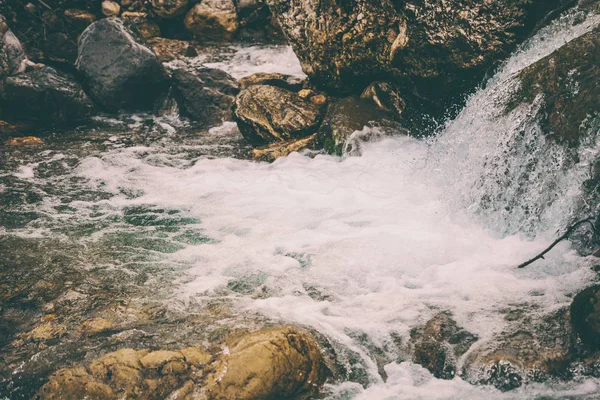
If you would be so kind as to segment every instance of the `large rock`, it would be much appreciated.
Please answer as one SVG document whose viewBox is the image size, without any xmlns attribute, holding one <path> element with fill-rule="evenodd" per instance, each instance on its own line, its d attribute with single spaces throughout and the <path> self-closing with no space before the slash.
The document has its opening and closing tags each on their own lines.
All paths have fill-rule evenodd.
<svg viewBox="0 0 600 400">
<path fill-rule="evenodd" d="M 76 66 L 84 78 L 84 82 L 93 98 L 108 111 L 151 109 L 155 101 L 166 88 L 168 76 L 164 68 L 153 52 L 137 40 L 132 32 L 125 27 L 120 19 L 114 18 L 107 18 L 96 22 L 88 27 L 82 34 L 79 41 L 79 48 Z"/>
<path fill-rule="evenodd" d="M 477 337 L 471 334 L 458 326 L 449 313 L 439 313 L 430 320 L 422 327 L 415 329 L 411 332 L 411 345 L 413 353 L 413 362 L 421 365 L 430 371 L 435 377 L 443 379 L 453 379 L 457 370 L 457 362 L 458 358 L 467 352 L 471 345 L 477 341 Z"/>
<path fill-rule="evenodd" d="M 577 295 L 572 302 L 570 310 L 572 326 L 582 342 L 596 350 L 600 350 L 600 286 L 596 285 L 586 289 Z"/>
<path fill-rule="evenodd" d="M 224 356 L 217 366 L 215 372 L 208 378 L 207 389 L 208 398 L 218 400 L 291 399 L 300 398 L 316 394 L 327 378 L 328 372 L 316 341 L 305 332 L 291 328 L 281 328 L 262 331 L 248 335 L 229 345 L 229 354 Z"/>
<path fill-rule="evenodd" d="M 81 86 L 72 76 L 59 72 L 47 65 L 18 75 L 6 78 L 1 86 L 0 95 L 4 112 L 11 118 L 63 124 L 72 123 L 84 119 L 90 115 L 94 109 L 94 105 Z"/>
<path fill-rule="evenodd" d="M 213 41 L 228 41 L 232 39 L 239 27 L 235 5 L 233 0 L 203 0 L 189 11 L 185 18 L 185 27 L 200 40 Z"/>
<path fill-rule="evenodd" d="M 401 85 L 408 105 L 439 115 L 448 104 L 460 98 L 462 92 L 473 87 L 494 64 L 507 57 L 519 42 L 528 35 L 548 12 L 574 2 L 566 0 L 524 0 L 520 1 L 458 0 L 412 0 L 404 1 L 382 0 L 271 0 L 270 9 L 279 19 L 281 27 L 311 80 L 326 88 L 337 91 L 361 91 L 372 81 L 388 76 Z"/>
<path fill-rule="evenodd" d="M 22 46 L 19 40 L 8 27 L 4 17 L 0 14 L 0 79 L 7 76 L 16 74 L 24 71 L 26 66 L 25 63 L 27 59 Z"/>
<path fill-rule="evenodd" d="M 244 89 L 254 85 L 264 85 L 275 86 L 292 91 L 296 92 L 302 89 L 304 82 L 302 79 L 292 76 L 279 73 L 268 73 L 260 72 L 244 77 L 240 79 L 240 86 Z"/>
<path fill-rule="evenodd" d="M 278 87 L 262 85 L 254 85 L 240 92 L 235 101 L 233 109 L 234 117 L 243 136 L 253 145 L 262 145 L 276 142 L 303 138 L 315 133 L 321 121 L 321 116 L 319 107 L 290 91 Z"/>
<path fill-rule="evenodd" d="M 152 8 L 157 15 L 163 18 L 172 18 L 184 14 L 187 10 L 189 4 L 189 0 L 151 0 Z"/>
<path fill-rule="evenodd" d="M 209 126 L 213 126 L 232 118 L 231 108 L 240 89 L 236 80 L 224 71 L 216 69 L 203 68 L 193 70 L 187 69 L 178 69 L 173 73 L 174 87 L 174 95 L 179 105 L 182 114 Z"/>
</svg>

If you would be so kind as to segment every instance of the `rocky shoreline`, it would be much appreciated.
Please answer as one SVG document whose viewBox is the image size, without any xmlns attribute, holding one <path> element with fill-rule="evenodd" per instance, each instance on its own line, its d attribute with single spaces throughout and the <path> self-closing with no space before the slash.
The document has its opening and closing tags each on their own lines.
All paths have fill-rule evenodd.
<svg viewBox="0 0 600 400">
<path fill-rule="evenodd" d="M 60 0 L 25 3 L 14 0 L 1 5 L 0 30 L 0 134 L 6 147 L 44 146 L 43 130 L 78 127 L 100 116 L 122 117 L 133 113 L 160 116 L 175 108 L 180 117 L 202 130 L 234 121 L 245 142 L 239 146 L 245 157 L 268 162 L 304 150 L 340 155 L 360 155 L 362 143 L 379 136 L 404 134 L 419 137 L 435 131 L 441 117 L 454 115 L 468 94 L 524 40 L 554 16 L 575 4 L 571 1 L 528 1 L 510 3 L 458 0 L 448 2 L 344 1 L 180 0 L 122 1 Z M 315 398 L 325 382 L 349 380 L 369 385 L 360 356 L 318 333 L 301 326 L 284 326 L 256 315 L 236 315 L 227 303 L 211 302 L 190 307 L 180 314 L 156 302 L 137 303 L 136 277 L 108 283 L 99 273 L 84 277 L 78 272 L 57 269 L 49 278 L 39 279 L 41 273 L 15 269 L 28 252 L 6 238 L 2 244 L 20 254 L 0 261 L 1 300 L 0 350 L 6 355 L 0 363 L 0 389 L 19 398 L 61 399 L 66 398 L 205 399 Z M 471 384 L 492 385 L 504 392 L 531 382 L 571 378 L 576 374 L 600 377 L 600 287 L 594 284 L 574 297 L 571 306 L 538 317 L 522 303 L 502 312 L 513 327 L 486 342 L 459 326 L 450 313 L 442 310 L 423 325 L 413 329 L 407 342 L 398 342 L 385 351 L 371 345 L 382 377 L 385 363 L 411 360 L 442 380 L 460 377 Z M 539 120 L 548 139 L 570 150 L 595 137 L 598 120 L 600 31 L 597 27 L 506 80 L 513 90 L 505 112 L 543 101 L 530 118 Z M 288 40 L 309 79 L 268 72 L 257 73 L 238 80 L 226 72 L 191 62 L 209 46 L 236 43 L 280 43 Z M 591 178 L 585 182 L 582 213 L 597 213 L 600 171 L 595 164 Z M 592 228 L 572 239 L 581 254 L 592 254 L 600 244 Z M 581 17 L 597 11 L 597 2 L 580 2 Z M 50 264 L 68 265 L 57 253 Z M 575 150 L 567 164 L 579 163 Z M 120 292 L 125 299 L 108 298 Z M 245 328 L 228 329 L 231 323 Z"/>
</svg>

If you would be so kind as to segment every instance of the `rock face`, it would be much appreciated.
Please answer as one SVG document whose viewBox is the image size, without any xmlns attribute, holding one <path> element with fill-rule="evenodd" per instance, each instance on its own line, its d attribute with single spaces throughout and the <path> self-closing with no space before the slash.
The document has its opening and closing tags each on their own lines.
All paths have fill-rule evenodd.
<svg viewBox="0 0 600 400">
<path fill-rule="evenodd" d="M 25 66 L 26 56 L 22 46 L 18 39 L 8 27 L 4 18 L 1 14 L 0 16 L 0 79 L 6 76 L 12 75 L 25 71 Z"/>
<path fill-rule="evenodd" d="M 216 125 L 226 120 L 231 120 L 232 116 L 231 109 L 236 96 L 239 92 L 239 86 L 236 80 L 224 71 L 215 69 L 204 68 L 193 70 L 189 70 L 181 69 L 177 70 L 173 73 L 174 87 L 174 96 L 178 103 L 183 114 L 191 118 L 212 126 Z"/>
<path fill-rule="evenodd" d="M 86 118 L 95 110 L 92 102 L 72 76 L 59 72 L 50 67 L 44 66 L 22 74 L 6 78 L 1 86 L 0 95 L 4 112 L 12 118 L 62 124 L 72 123 Z"/>
<path fill-rule="evenodd" d="M 316 342 L 307 333 L 291 328 L 283 328 L 257 332 L 244 337 L 236 343 L 232 343 L 229 347 L 230 354 L 224 356 L 217 366 L 215 372 L 208 378 L 207 393 L 209 398 L 218 400 L 293 399 L 316 394 L 324 382 L 328 373 Z"/>
<path fill-rule="evenodd" d="M 411 332 L 411 345 L 413 349 L 413 362 L 421 365 L 429 370 L 435 377 L 443 379 L 453 379 L 456 373 L 458 358 L 467 352 L 471 345 L 477 341 L 477 337 L 460 328 L 448 313 L 439 313 L 429 321 L 422 328 L 416 329 Z"/>
<path fill-rule="evenodd" d="M 538 95 L 543 94 L 543 106 L 539 113 L 543 130 L 549 134 L 553 139 L 571 146 L 575 146 L 585 139 L 585 134 L 595 112 L 600 109 L 600 65 L 597 61 L 600 57 L 600 28 L 595 29 L 565 45 L 547 57 L 522 70 L 516 78 L 521 82 L 521 86 L 508 105 L 508 110 L 516 107 L 523 102 L 531 103 Z"/>
<path fill-rule="evenodd" d="M 242 134 L 251 144 L 260 145 L 294 139 L 299 139 L 315 133 L 321 121 L 321 115 L 318 107 L 310 102 L 303 99 L 293 92 L 273 86 L 256 85 L 241 91 L 235 101 L 233 108 L 234 118 Z"/>
<path fill-rule="evenodd" d="M 569 363 L 574 340 L 573 333 L 570 325 L 568 308 L 544 317 L 539 320 L 532 320 L 527 314 L 527 309 L 520 309 L 515 316 L 510 316 L 512 325 L 517 327 L 515 330 L 501 334 L 492 341 L 479 347 L 467 356 L 463 370 L 463 378 L 472 384 L 491 384 L 504 391 L 514 389 L 529 381 L 542 381 L 553 375 L 557 375 L 564 372 Z"/>
<path fill-rule="evenodd" d="M 330 90 L 360 92 L 371 82 L 384 76 L 391 76 L 393 81 L 401 86 L 403 95 L 409 106 L 419 108 L 431 113 L 441 113 L 448 103 L 456 100 L 460 93 L 481 79 L 486 70 L 507 56 L 523 38 L 535 28 L 537 22 L 548 13 L 570 2 L 561 0 L 524 0 L 520 1 L 458 0 L 409 1 L 373 0 L 273 0 L 270 5 L 271 11 L 278 17 L 282 29 L 300 60 L 305 72 L 315 83 Z"/>
<path fill-rule="evenodd" d="M 137 41 L 132 32 L 125 27 L 120 19 L 111 18 L 98 21 L 88 27 L 81 36 L 79 42 L 79 49 L 76 67 L 83 76 L 85 85 L 94 99 L 103 107 L 109 111 L 150 109 L 160 94 L 166 89 L 167 77 L 165 69 L 151 50 Z"/>
<path fill-rule="evenodd" d="M 600 350 L 600 286 L 593 286 L 578 294 L 574 299 L 570 308 L 571 320 L 574 330 L 579 336 L 582 342 L 587 345 L 596 350 Z"/>
<path fill-rule="evenodd" d="M 217 41 L 227 41 L 232 39 L 239 27 L 235 5 L 233 0 L 204 0 L 192 8 L 185 17 L 185 27 L 200 40 Z"/>
</svg>

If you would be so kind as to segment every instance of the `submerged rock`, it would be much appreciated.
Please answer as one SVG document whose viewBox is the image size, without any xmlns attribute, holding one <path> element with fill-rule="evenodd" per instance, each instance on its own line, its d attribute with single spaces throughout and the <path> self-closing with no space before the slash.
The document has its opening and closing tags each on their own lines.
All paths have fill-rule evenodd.
<svg viewBox="0 0 600 400">
<path fill-rule="evenodd" d="M 264 85 L 275 86 L 284 89 L 297 92 L 302 89 L 304 82 L 302 79 L 293 76 L 277 73 L 257 73 L 240 79 L 240 86 L 244 89 L 256 85 Z"/>
<path fill-rule="evenodd" d="M 205 68 L 197 69 L 180 69 L 173 72 L 174 88 L 174 95 L 184 115 L 204 123 L 208 126 L 213 126 L 232 119 L 232 106 L 236 96 L 239 92 L 239 85 L 235 79 L 222 70 Z"/>
<path fill-rule="evenodd" d="M 462 329 L 457 324 L 448 313 L 439 313 L 426 323 L 423 327 L 416 329 L 411 332 L 411 346 L 413 350 L 413 362 L 421 365 L 430 371 L 435 377 L 443 379 L 453 379 L 457 370 L 457 362 L 458 358 L 467 352 L 471 345 L 477 341 L 477 337 Z"/>
<path fill-rule="evenodd" d="M 8 27 L 5 18 L 0 14 L 0 80 L 4 77 L 17 74 L 25 71 L 27 57 L 19 40 Z"/>
<path fill-rule="evenodd" d="M 195 5 L 188 13 L 185 18 L 185 25 L 186 29 L 195 35 L 199 40 L 220 41 L 227 41 L 232 39 L 239 27 L 235 5 L 233 0 L 204 0 L 200 3 Z"/>
<path fill-rule="evenodd" d="M 122 20 L 113 18 L 99 20 L 88 27 L 80 37 L 78 57 L 76 64 L 78 71 L 83 75 L 85 84 L 93 98 L 106 109 L 113 112 L 121 110 L 140 110 L 151 109 L 159 95 L 165 91 L 167 82 L 167 75 L 164 68 L 154 53 L 148 48 L 137 41 L 133 33 L 124 26 Z"/>
<path fill-rule="evenodd" d="M 50 122 L 60 124 L 67 124 L 82 120 L 90 116 L 94 109 L 94 105 L 81 86 L 73 77 L 47 66 L 43 66 L 22 74 L 6 78 L 0 88 L 0 97 L 4 112 L 12 118 L 42 122 Z"/>
<path fill-rule="evenodd" d="M 275 399 L 293 399 L 317 394 L 327 377 L 328 372 L 317 344 L 306 332 L 291 328 L 282 328 L 260 331 L 246 336 L 235 342 L 229 344 L 229 354 L 224 355 L 216 367 L 215 371 L 208 379 L 206 389 L 209 398 L 226 400 Z"/>
<path fill-rule="evenodd" d="M 469 354 L 463 367 L 463 378 L 472 384 L 491 384 L 503 391 L 512 390 L 527 382 L 534 381 L 545 381 L 548 377 L 563 373 L 568 366 L 574 341 L 573 332 L 570 326 L 568 309 L 564 309 L 537 320 L 533 320 L 525 314 L 527 310 L 520 310 L 516 318 L 511 318 L 512 324 L 516 326 L 515 330 L 503 333 L 489 342 L 479 347 Z"/>
<path fill-rule="evenodd" d="M 586 289 L 578 294 L 573 301 L 570 309 L 571 321 L 573 328 L 583 343 L 596 350 L 600 350 L 600 286 L 596 285 Z"/>
<path fill-rule="evenodd" d="M 243 136 L 253 145 L 259 145 L 302 138 L 315 133 L 321 121 L 321 115 L 318 107 L 290 91 L 273 86 L 255 85 L 241 91 L 235 101 L 233 109 L 234 117 Z"/>
<path fill-rule="evenodd" d="M 344 0 L 273 0 L 270 4 L 271 11 L 276 15 L 285 34 L 301 62 L 304 71 L 312 81 L 325 88 L 336 91 L 361 91 L 371 82 L 385 76 L 391 76 L 394 83 L 400 84 L 409 106 L 422 108 L 431 113 L 440 114 L 448 104 L 457 101 L 463 92 L 474 86 L 485 74 L 486 70 L 508 56 L 518 43 L 524 39 L 548 13 L 569 3 L 562 0 L 527 0 L 515 2 L 505 1 L 469 0 L 400 1 Z"/>
<path fill-rule="evenodd" d="M 350 139 L 355 132 L 363 130 L 363 128 L 382 128 L 381 133 L 390 128 L 396 130 L 400 130 L 400 126 L 390 118 L 388 113 L 378 108 L 375 104 L 354 96 L 332 101 L 328 108 L 319 131 L 319 142 L 321 147 L 331 154 L 342 155 L 343 153 L 354 154 L 360 153 L 357 142 Z M 372 130 L 371 134 L 376 134 Z"/>
<path fill-rule="evenodd" d="M 257 161 L 272 162 L 281 157 L 285 157 L 294 152 L 300 151 L 304 149 L 313 147 L 317 141 L 317 134 L 314 134 L 306 138 L 296 140 L 281 142 L 277 142 L 264 147 L 253 149 L 251 152 L 252 158 Z"/>
</svg>

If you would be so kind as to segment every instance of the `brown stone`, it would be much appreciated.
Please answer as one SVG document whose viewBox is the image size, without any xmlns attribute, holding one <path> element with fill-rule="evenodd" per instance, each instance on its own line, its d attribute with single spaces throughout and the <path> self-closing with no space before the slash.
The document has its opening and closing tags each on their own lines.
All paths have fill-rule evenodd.
<svg viewBox="0 0 600 400">
<path fill-rule="evenodd" d="M 110 330 L 114 324 L 112 322 L 106 319 L 102 318 L 94 318 L 84 322 L 82 325 L 82 332 L 86 335 L 93 335 Z"/>
<path fill-rule="evenodd" d="M 114 17 L 119 15 L 120 11 L 120 5 L 114 1 L 106 0 L 101 3 L 102 13 L 107 17 Z"/>
<path fill-rule="evenodd" d="M 241 88 L 245 89 L 254 85 L 265 85 L 274 86 L 292 91 L 297 91 L 301 90 L 304 82 L 304 80 L 293 76 L 277 73 L 264 73 L 256 73 L 252 75 L 241 78 L 240 83 Z"/>
<path fill-rule="evenodd" d="M 314 134 L 306 138 L 290 141 L 274 143 L 265 147 L 257 148 L 251 151 L 252 158 L 257 161 L 273 162 L 278 158 L 287 156 L 293 152 L 296 152 L 308 148 L 316 144 L 317 134 Z"/>
<path fill-rule="evenodd" d="M 54 400 L 58 399 L 65 400 L 78 400 L 86 398 L 91 399 L 104 399 L 109 400 L 118 398 L 112 389 L 107 385 L 98 381 L 88 374 L 84 367 L 80 367 L 60 370 L 50 376 L 49 380 L 40 390 L 38 394 L 41 400 Z"/>
<path fill-rule="evenodd" d="M 218 41 L 228 41 L 232 39 L 239 27 L 236 10 L 233 0 L 204 0 L 192 8 L 186 16 L 184 21 L 186 29 L 195 35 L 199 40 Z"/>
<path fill-rule="evenodd" d="M 217 400 L 236 400 L 294 398 L 316 394 L 327 377 L 327 370 L 317 344 L 306 332 L 291 328 L 281 328 L 261 331 L 250 334 L 230 344 L 228 355 L 224 355 L 213 374 L 208 378 L 206 389 L 209 398 Z"/>
<path fill-rule="evenodd" d="M 43 145 L 45 144 L 43 140 L 37 137 L 31 136 L 24 136 L 26 137 L 22 137 L 12 138 L 5 141 L 5 145 L 8 146 L 38 146 Z"/>
</svg>

